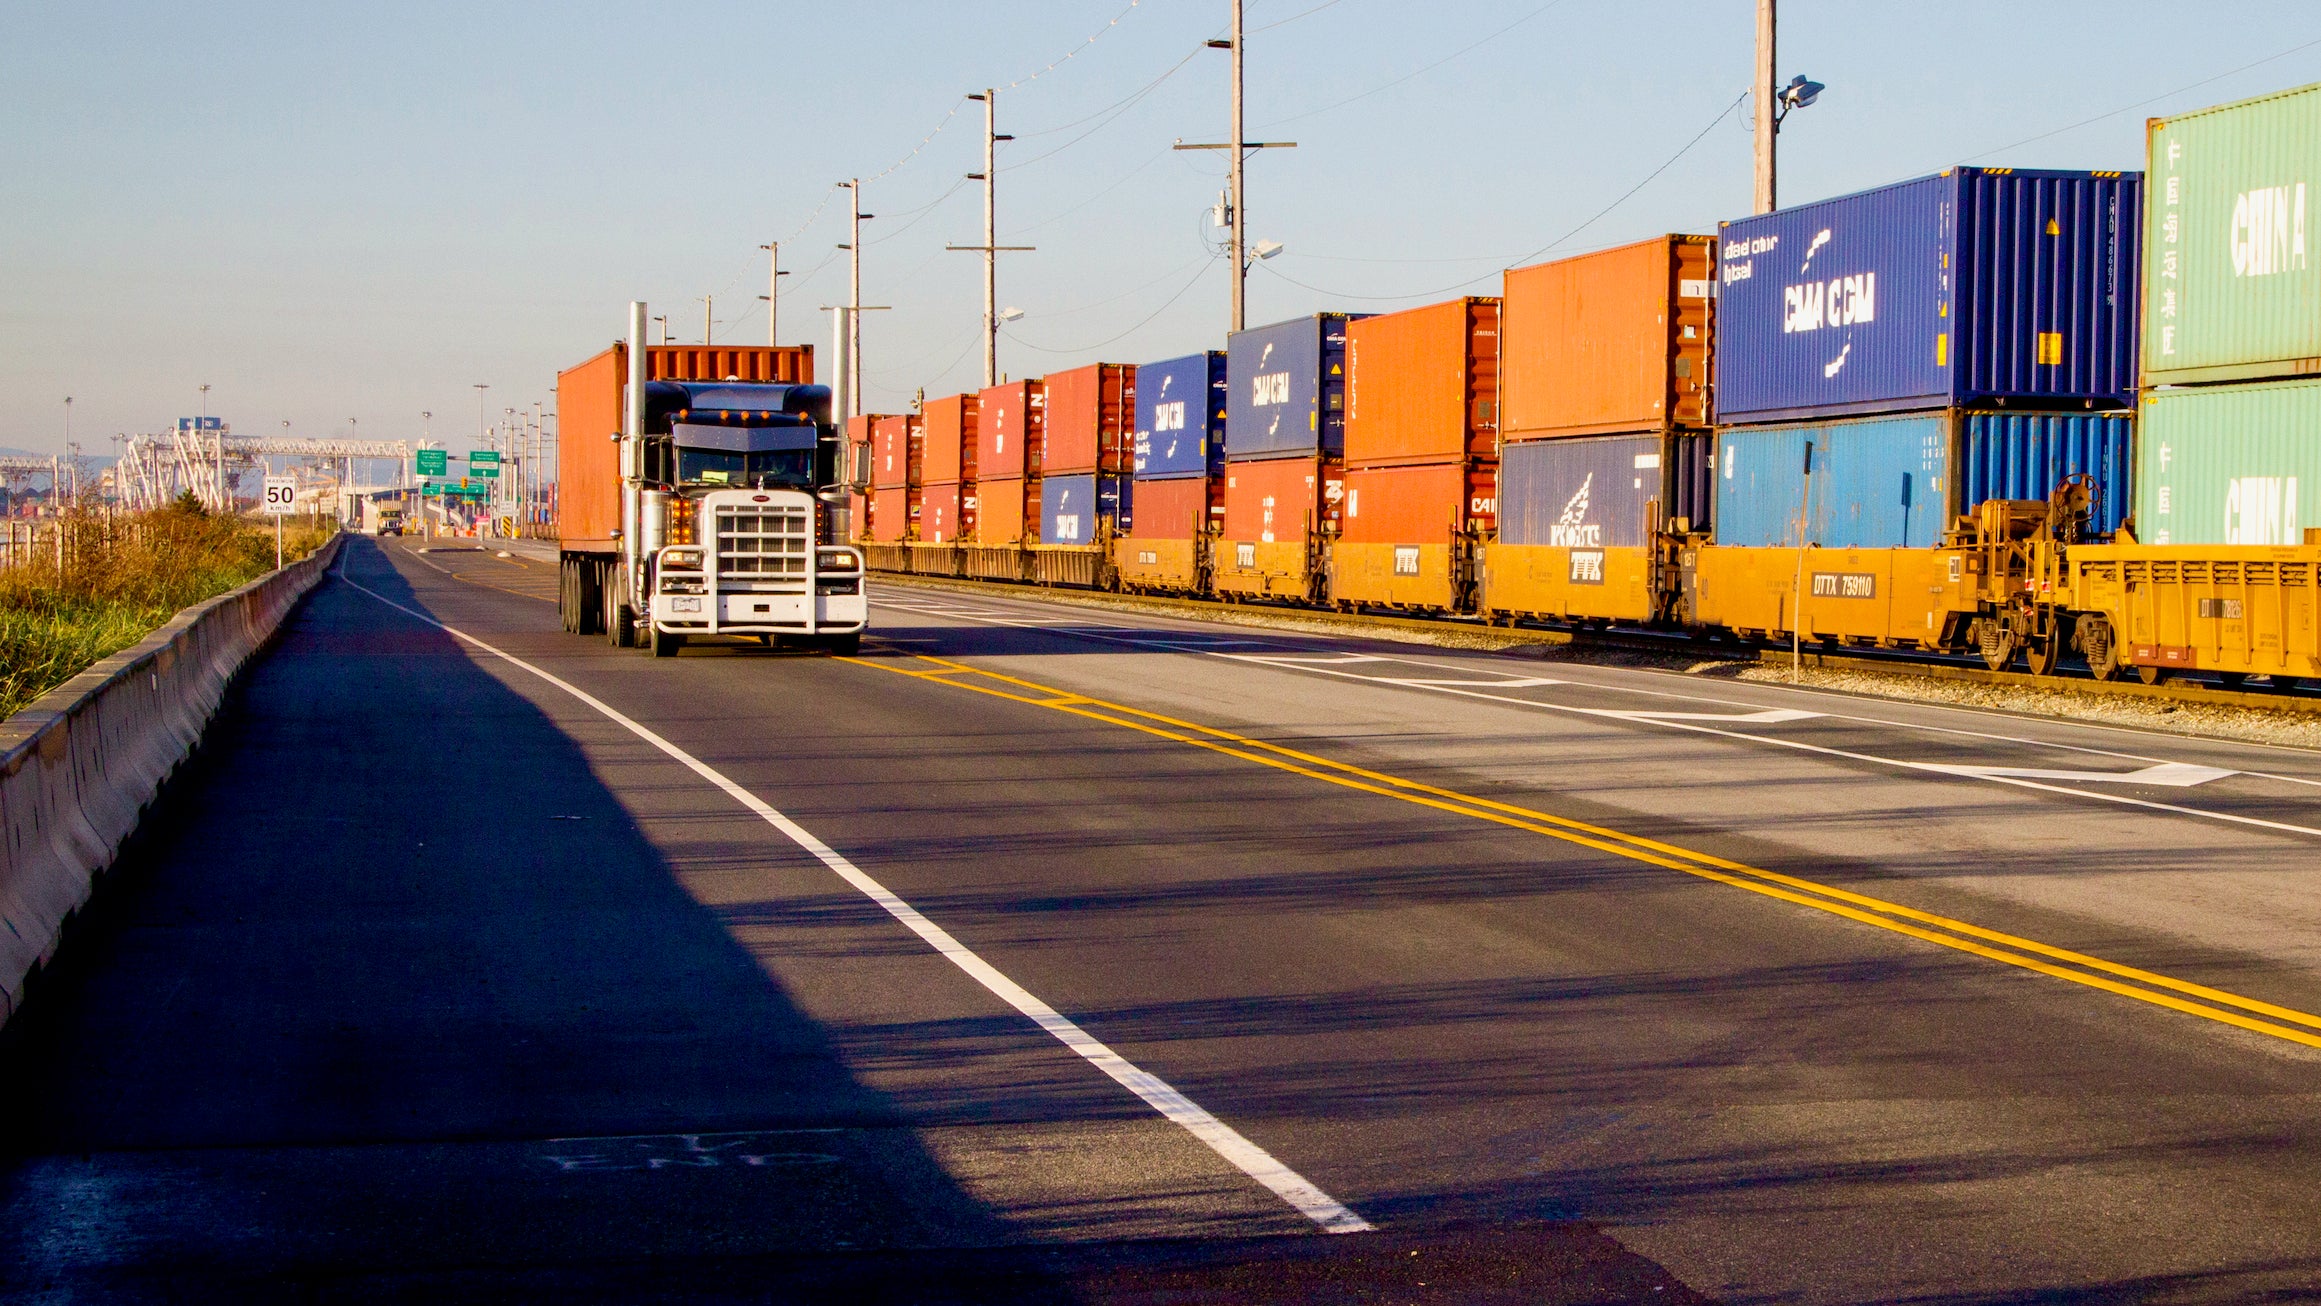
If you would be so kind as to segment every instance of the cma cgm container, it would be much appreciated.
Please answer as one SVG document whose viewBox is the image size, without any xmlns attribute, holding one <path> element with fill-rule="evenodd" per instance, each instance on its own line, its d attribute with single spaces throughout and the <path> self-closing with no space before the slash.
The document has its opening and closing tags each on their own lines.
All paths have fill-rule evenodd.
<svg viewBox="0 0 2321 1306">
<path fill-rule="evenodd" d="M 1361 315 L 1326 313 L 1233 333 L 1228 340 L 1228 394 L 1226 454 L 1232 460 L 1334 456 L 1343 451 L 1346 328 Z"/>
<path fill-rule="evenodd" d="M 979 405 L 979 395 L 959 394 L 925 402 L 922 418 L 921 483 L 928 485 L 974 479 Z"/>
<path fill-rule="evenodd" d="M 1139 367 L 1136 372 L 1133 472 L 1140 480 L 1222 474 L 1228 389 L 1225 352 L 1209 351 Z"/>
<path fill-rule="evenodd" d="M 1130 458 L 1128 433 L 1136 415 L 1136 368 L 1119 364 L 1099 363 L 1049 375 L 1045 380 L 1045 430 L 1041 461 L 1042 474 L 1116 473 L 1127 470 Z"/>
<path fill-rule="evenodd" d="M 1227 462 L 1222 532 L 1213 554 L 1212 583 L 1220 593 L 1254 596 L 1319 598 L 1317 562 L 1322 539 L 1336 530 L 1343 495 L 1342 470 L 1334 461 L 1315 456 Z"/>
<path fill-rule="evenodd" d="M 1635 244 L 1505 272 L 1503 286 L 1500 427 L 1510 441 L 1708 426 L 1715 242 L 1707 236 L 1668 235 Z"/>
<path fill-rule="evenodd" d="M 1938 545 L 1952 520 L 1989 497 L 2043 499 L 2064 476 L 2080 472 L 2095 478 L 2102 533 L 2116 526 L 2126 493 L 2127 452 L 2134 441 L 2131 414 L 1930 413 L 1724 430 L 1719 435 L 1714 533 L 1720 546 L 1796 547 L 1807 493 L 1804 472 L 1808 441 L 1812 447 L 1809 544 L 1826 548 L 1928 548 Z"/>
<path fill-rule="evenodd" d="M 972 480 L 1039 476 L 1045 428 L 1046 390 L 1039 380 L 1024 380 L 986 388 L 979 393 L 974 428 L 975 457 Z"/>
<path fill-rule="evenodd" d="M 2137 261 L 2142 195 L 2141 174 L 1956 168 L 1935 176 L 1720 224 L 1720 295 L 1715 346 L 1717 422 L 1728 424 L 1976 405 L 2046 408 L 2127 407 L 2136 387 Z"/>
<path fill-rule="evenodd" d="M 1448 462 L 1493 456 L 1498 430 L 1501 308 L 1497 298 L 1474 297 L 1352 321 L 1347 327 L 1343 453 L 1348 467 L 1377 467 Z"/>
<path fill-rule="evenodd" d="M 2142 399 L 2134 523 L 2136 539 L 2147 544 L 2204 545 L 2296 545 L 2321 540 L 2308 537 L 2321 528 L 2321 378 L 2163 389 L 2147 392 Z"/>
<path fill-rule="evenodd" d="M 1044 477 L 1039 490 L 1040 542 L 1050 545 L 1090 545 L 1096 543 L 1102 506 L 1099 501 L 1097 475 L 1090 473 Z"/>
<path fill-rule="evenodd" d="M 2149 121 L 2147 141 L 2151 194 L 2146 231 L 2143 362 L 2147 385 L 2294 376 L 2321 372 L 2321 248 L 2321 230 L 2308 231 L 2308 203 L 2321 205 L 2321 191 L 2308 188 L 2321 174 L 2321 85 Z"/>
</svg>

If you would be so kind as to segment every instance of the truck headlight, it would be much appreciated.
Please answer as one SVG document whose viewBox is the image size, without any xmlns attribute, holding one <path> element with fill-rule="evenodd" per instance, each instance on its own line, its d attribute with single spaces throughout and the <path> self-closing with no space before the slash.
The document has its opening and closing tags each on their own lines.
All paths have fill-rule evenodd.
<svg viewBox="0 0 2321 1306">
<path fill-rule="evenodd" d="M 826 549 L 817 551 L 816 560 L 817 569 L 823 571 L 859 571 L 862 567 L 861 556 L 850 549 Z"/>
<path fill-rule="evenodd" d="M 701 569 L 703 561 L 703 551 L 697 548 L 669 549 L 662 554 L 662 566 L 669 570 L 696 571 Z"/>
</svg>

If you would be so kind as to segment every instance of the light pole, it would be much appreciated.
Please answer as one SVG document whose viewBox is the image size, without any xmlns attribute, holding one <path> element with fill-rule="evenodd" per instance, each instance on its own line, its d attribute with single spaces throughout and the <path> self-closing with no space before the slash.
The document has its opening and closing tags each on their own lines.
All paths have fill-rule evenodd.
<svg viewBox="0 0 2321 1306">
<path fill-rule="evenodd" d="M 769 292 L 760 298 L 768 304 L 768 343 L 770 347 L 778 346 L 777 302 L 778 294 L 778 277 L 788 274 L 779 268 L 779 242 L 775 241 L 758 247 L 769 252 Z"/>
<path fill-rule="evenodd" d="M 996 167 L 996 142 L 1015 139 L 996 132 L 996 90 L 988 88 L 980 94 L 970 94 L 967 99 L 984 103 L 986 123 L 983 172 L 967 175 L 969 180 L 982 180 L 984 192 L 984 238 L 982 244 L 972 246 L 950 245 L 947 249 L 982 252 L 984 260 L 984 303 L 983 322 L 986 341 L 984 383 L 986 387 L 997 384 L 996 341 L 1000 323 L 996 294 L 996 253 L 1004 251 L 1031 251 L 1031 246 L 999 247 L 996 242 L 995 201 Z"/>
<path fill-rule="evenodd" d="M 1755 213 L 1769 213 L 1777 207 L 1776 139 L 1781 123 L 1791 111 L 1812 104 L 1826 87 L 1799 74 L 1783 86 L 1776 86 L 1776 0 L 1758 0 L 1755 73 L 1752 83 L 1752 96 L 1755 102 Z"/>
<path fill-rule="evenodd" d="M 1248 150 L 1295 147 L 1296 142 L 1251 142 L 1244 139 L 1244 89 L 1245 45 L 1243 21 L 1244 0 L 1229 0 L 1229 38 L 1206 42 L 1209 48 L 1227 49 L 1231 56 L 1230 81 L 1229 142 L 1190 145 L 1179 141 L 1172 147 L 1179 150 L 1221 149 L 1229 151 L 1228 194 L 1221 206 L 1220 225 L 1229 227 L 1229 253 L 1232 260 L 1230 330 L 1239 331 L 1245 327 L 1246 275 L 1251 258 L 1246 246 L 1245 165 Z"/>
<path fill-rule="evenodd" d="M 847 393 L 840 397 L 845 416 L 857 416 L 862 412 L 860 371 L 861 359 L 860 327 L 861 301 L 861 223 L 876 216 L 862 211 L 861 180 L 857 178 L 837 184 L 850 190 L 851 204 L 850 241 L 838 247 L 851 252 L 847 354 Z"/>
<path fill-rule="evenodd" d="M 651 319 L 660 325 L 661 331 L 661 339 L 659 343 L 665 346 L 669 344 L 668 319 L 666 315 L 656 315 Z"/>
</svg>

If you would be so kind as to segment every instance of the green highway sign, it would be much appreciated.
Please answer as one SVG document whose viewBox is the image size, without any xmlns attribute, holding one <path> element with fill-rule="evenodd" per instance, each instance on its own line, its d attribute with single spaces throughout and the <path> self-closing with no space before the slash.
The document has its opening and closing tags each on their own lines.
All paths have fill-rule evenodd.
<svg viewBox="0 0 2321 1306">
<path fill-rule="evenodd" d="M 498 477 L 500 473 L 500 452 L 492 450 L 470 451 L 467 457 L 471 474 L 480 477 Z"/>
<path fill-rule="evenodd" d="M 448 475 L 448 451 L 443 449 L 423 449 L 415 450 L 415 474 L 422 477 Z"/>
</svg>

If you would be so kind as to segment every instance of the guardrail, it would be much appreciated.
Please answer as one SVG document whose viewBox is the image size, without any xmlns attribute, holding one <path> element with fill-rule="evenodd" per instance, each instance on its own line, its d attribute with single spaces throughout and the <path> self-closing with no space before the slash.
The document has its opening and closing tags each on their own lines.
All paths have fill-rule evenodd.
<svg viewBox="0 0 2321 1306">
<path fill-rule="evenodd" d="M 271 638 L 288 612 L 320 579 L 340 549 L 341 534 L 304 559 L 227 594 L 187 609 L 139 644 L 107 657 L 0 724 L 0 982 L 0 1023 L 15 1014 L 32 972 L 52 958 L 67 919 L 88 901 L 97 875 L 108 867 L 174 770 L 192 753 L 232 678 Z"/>
</svg>

